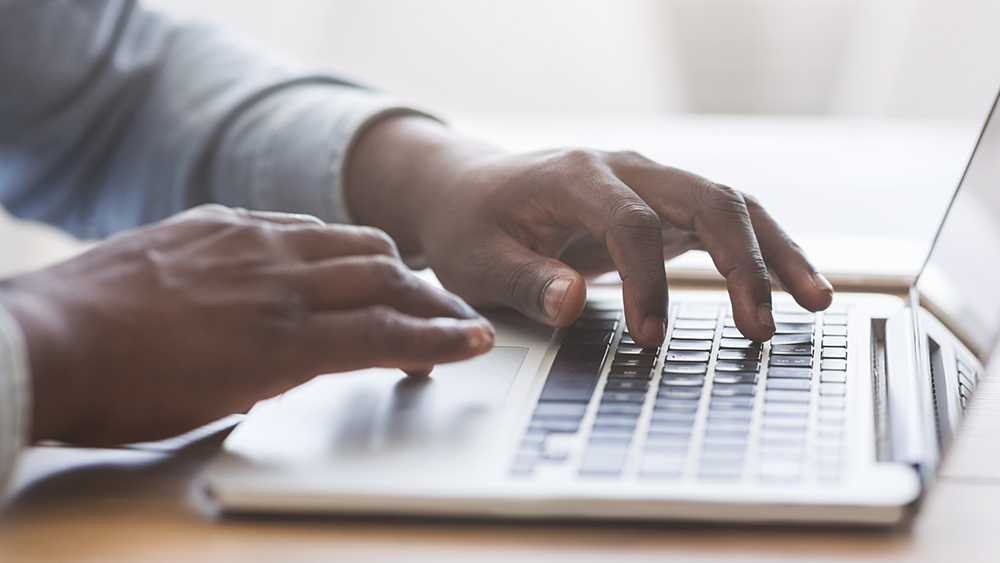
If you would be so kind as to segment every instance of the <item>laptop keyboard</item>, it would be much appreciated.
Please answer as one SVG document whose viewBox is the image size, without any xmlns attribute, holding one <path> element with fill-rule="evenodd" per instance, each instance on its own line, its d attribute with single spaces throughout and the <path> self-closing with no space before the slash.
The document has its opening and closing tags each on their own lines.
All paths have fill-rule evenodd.
<svg viewBox="0 0 1000 563">
<path fill-rule="evenodd" d="M 848 355 L 847 310 L 835 307 L 818 314 L 796 308 L 775 308 L 776 334 L 769 343 L 748 341 L 738 331 L 726 304 L 680 304 L 663 347 L 651 350 L 637 346 L 626 330 L 621 309 L 591 303 L 577 322 L 566 330 L 513 466 L 514 475 L 531 475 L 547 464 L 574 464 L 572 470 L 582 477 L 617 477 L 629 475 L 652 480 L 691 478 L 707 480 L 753 479 L 794 482 L 809 478 L 835 483 L 843 470 Z M 572 456 L 552 443 L 582 443 L 582 455 Z"/>
</svg>

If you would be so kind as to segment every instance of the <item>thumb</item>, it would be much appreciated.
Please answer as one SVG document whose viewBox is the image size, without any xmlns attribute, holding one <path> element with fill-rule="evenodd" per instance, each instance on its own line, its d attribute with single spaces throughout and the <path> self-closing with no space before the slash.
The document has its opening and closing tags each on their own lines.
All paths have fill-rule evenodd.
<svg viewBox="0 0 1000 563">
<path fill-rule="evenodd" d="M 481 254 L 478 263 L 465 262 L 456 264 L 458 271 L 452 270 L 453 277 L 462 282 L 453 290 L 474 305 L 502 305 L 510 307 L 539 322 L 552 326 L 566 326 L 575 321 L 582 311 L 586 300 L 586 283 L 581 274 L 560 261 L 540 255 L 526 248 L 510 238 L 500 237 L 499 241 L 492 242 L 493 250 L 485 255 Z M 464 272 L 459 270 L 469 268 Z"/>
</svg>

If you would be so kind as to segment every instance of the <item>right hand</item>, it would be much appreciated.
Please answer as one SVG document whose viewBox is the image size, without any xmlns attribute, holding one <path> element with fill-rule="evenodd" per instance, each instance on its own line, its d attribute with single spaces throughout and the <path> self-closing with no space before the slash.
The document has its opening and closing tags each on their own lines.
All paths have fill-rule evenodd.
<svg viewBox="0 0 1000 563">
<path fill-rule="evenodd" d="M 218 206 L 202 206 L 155 225 L 119 235 L 71 261 L 0 283 L 0 300 L 21 324 L 27 340 L 34 392 L 34 439 L 56 439 L 82 445 L 108 445 L 170 437 L 252 406 L 255 402 L 281 393 L 320 374 L 379 366 L 400 368 L 412 374 L 426 374 L 434 364 L 461 360 L 486 352 L 493 345 L 493 328 L 461 299 L 418 280 L 401 262 L 392 240 L 375 228 L 328 226 L 312 217 L 233 210 Z"/>
</svg>

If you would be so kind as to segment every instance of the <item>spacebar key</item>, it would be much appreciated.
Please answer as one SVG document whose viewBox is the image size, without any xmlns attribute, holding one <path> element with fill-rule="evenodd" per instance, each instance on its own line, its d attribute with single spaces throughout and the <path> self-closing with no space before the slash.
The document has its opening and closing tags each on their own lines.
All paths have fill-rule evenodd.
<svg viewBox="0 0 1000 563">
<path fill-rule="evenodd" d="M 541 401 L 559 401 L 588 402 L 594 390 L 608 350 L 608 346 L 589 344 L 564 343 L 556 355 L 540 397 Z"/>
</svg>

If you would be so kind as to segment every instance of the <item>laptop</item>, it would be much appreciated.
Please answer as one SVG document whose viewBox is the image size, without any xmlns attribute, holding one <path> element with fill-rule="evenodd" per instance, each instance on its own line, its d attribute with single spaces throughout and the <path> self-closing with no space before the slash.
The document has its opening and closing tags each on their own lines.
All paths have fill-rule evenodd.
<svg viewBox="0 0 1000 563">
<path fill-rule="evenodd" d="M 488 312 L 498 331 L 494 350 L 471 360 L 436 367 L 430 379 L 409 378 L 394 370 L 377 369 L 321 376 L 278 397 L 258 403 L 232 432 L 207 470 L 207 489 L 225 511 L 507 518 L 682 520 L 771 523 L 784 522 L 889 525 L 908 518 L 933 480 L 989 360 L 994 357 L 1000 319 L 1000 122 L 995 105 L 908 300 L 880 294 L 836 294 L 832 307 L 818 314 L 801 309 L 787 294 L 774 293 L 775 337 L 764 344 L 745 339 L 734 325 L 725 292 L 672 292 L 666 340 L 658 350 L 637 347 L 625 328 L 619 287 L 591 287 L 585 312 L 570 328 L 546 328 L 511 312 Z"/>
</svg>

